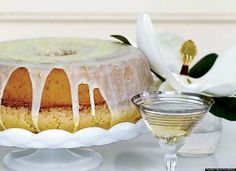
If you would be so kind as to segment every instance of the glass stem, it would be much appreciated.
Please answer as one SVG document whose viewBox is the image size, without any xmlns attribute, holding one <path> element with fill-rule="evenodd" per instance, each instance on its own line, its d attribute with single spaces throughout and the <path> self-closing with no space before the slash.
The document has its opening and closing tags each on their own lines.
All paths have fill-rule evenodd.
<svg viewBox="0 0 236 171">
<path fill-rule="evenodd" d="M 175 171 L 175 167 L 177 162 L 177 158 L 176 153 L 169 153 L 165 154 L 165 158 L 164 156 L 166 167 L 166 171 Z"/>
</svg>

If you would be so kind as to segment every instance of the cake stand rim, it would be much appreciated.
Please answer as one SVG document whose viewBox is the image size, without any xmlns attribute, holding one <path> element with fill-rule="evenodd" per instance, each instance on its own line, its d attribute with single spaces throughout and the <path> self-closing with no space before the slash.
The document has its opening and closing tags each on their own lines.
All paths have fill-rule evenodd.
<svg viewBox="0 0 236 171">
<path fill-rule="evenodd" d="M 70 148 L 89 147 L 93 146 L 97 146 L 109 144 L 120 141 L 127 140 L 134 138 L 142 134 L 147 132 L 147 128 L 142 118 L 135 123 L 129 122 L 123 122 L 115 125 L 109 129 L 105 129 L 97 127 L 91 127 L 82 129 L 74 133 L 71 133 L 63 130 L 55 129 L 46 130 L 36 134 L 24 129 L 20 128 L 10 128 L 0 132 L 0 146 L 16 147 L 21 148 L 29 148 L 40 149 L 47 148 L 51 149 Z"/>
</svg>

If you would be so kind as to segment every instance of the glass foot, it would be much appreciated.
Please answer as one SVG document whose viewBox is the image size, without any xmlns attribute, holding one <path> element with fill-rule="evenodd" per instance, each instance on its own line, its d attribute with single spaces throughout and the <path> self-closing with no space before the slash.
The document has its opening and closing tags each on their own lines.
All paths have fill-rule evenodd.
<svg viewBox="0 0 236 171">
<path fill-rule="evenodd" d="M 72 171 L 98 171 L 102 164 L 102 157 L 98 153 L 91 149 L 85 148 L 87 149 L 38 149 L 40 150 L 34 149 L 18 149 L 14 150 L 5 156 L 3 160 L 4 166 L 9 170 L 20 171 L 24 170 L 25 171 L 56 171 L 54 170 L 61 171 L 69 170 Z"/>
</svg>

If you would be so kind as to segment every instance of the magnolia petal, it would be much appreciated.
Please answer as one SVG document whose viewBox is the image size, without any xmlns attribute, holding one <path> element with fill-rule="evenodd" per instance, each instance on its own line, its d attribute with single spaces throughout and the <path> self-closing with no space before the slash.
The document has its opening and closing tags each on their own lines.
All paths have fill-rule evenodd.
<svg viewBox="0 0 236 171">
<path fill-rule="evenodd" d="M 145 15 L 140 16 L 137 23 L 137 32 L 136 38 L 138 47 L 148 58 L 150 66 L 154 71 L 166 79 L 166 82 L 158 89 L 168 89 L 171 87 L 176 90 L 190 92 L 200 93 L 209 95 L 214 96 L 235 96 L 236 92 L 236 67 L 234 66 L 236 63 L 236 45 L 226 51 L 218 57 L 210 71 L 207 72 L 203 77 L 196 79 L 192 78 L 188 76 L 184 76 L 179 74 L 181 63 L 178 50 L 181 46 L 183 42 L 182 38 L 172 35 L 162 34 L 158 34 L 153 27 L 152 23 L 148 15 L 144 14 Z M 177 41 L 172 45 L 173 40 Z"/>
<path fill-rule="evenodd" d="M 227 50 L 222 54 L 218 57 L 210 71 L 198 80 L 194 80 L 194 82 L 198 82 L 198 84 L 202 84 L 205 85 L 202 90 L 202 91 L 218 96 L 234 96 L 236 93 L 236 78 L 235 80 L 236 72 L 236 66 L 235 68 L 236 60 L 236 45 Z"/>
<path fill-rule="evenodd" d="M 180 72 L 182 65 L 182 58 L 180 52 L 180 50 L 185 40 L 181 37 L 175 34 L 168 32 L 159 32 L 157 36 L 156 41 L 159 41 L 160 43 L 161 54 L 162 54 L 166 61 L 166 65 L 167 63 L 169 67 L 170 65 L 176 72 Z"/>
<path fill-rule="evenodd" d="M 154 30 L 153 26 L 149 17 L 145 14 L 144 14 L 138 18 L 136 32 L 136 42 L 138 47 L 148 58 L 150 66 L 155 72 L 162 76 L 164 75 L 165 71 L 164 66 L 160 64 L 163 63 L 162 57 L 161 54 L 160 49 L 156 48 L 161 46 L 159 44 L 159 43 L 160 42 L 155 42 L 155 38 L 156 34 Z M 157 43 L 157 47 L 156 47 L 156 43 Z"/>
<path fill-rule="evenodd" d="M 236 62 L 236 46 L 234 46 L 226 51 L 221 55 L 218 57 L 210 71 L 206 73 L 202 78 L 196 79 L 186 76 L 180 75 L 174 72 L 169 68 L 169 73 L 168 71 L 167 79 L 171 86 L 178 90 L 183 91 L 187 91 L 199 93 L 202 93 L 214 96 L 223 96 L 227 97 L 230 96 L 234 96 L 236 93 L 236 81 L 235 77 L 236 73 L 236 67 L 234 66 Z"/>
<path fill-rule="evenodd" d="M 155 30 L 151 21 L 148 15 L 147 14 L 143 14 L 138 18 L 136 36 L 137 45 L 138 47 L 148 58 L 150 66 L 154 71 L 160 75 L 165 78 L 165 76 L 168 71 L 167 69 L 166 71 L 166 66 L 172 67 L 176 72 L 179 72 L 181 67 L 181 61 L 179 56 L 178 54 L 180 53 L 176 53 L 182 44 L 184 40 L 181 38 L 172 34 L 164 33 L 158 34 Z"/>
<path fill-rule="evenodd" d="M 218 56 L 218 57 L 210 71 L 207 73 L 202 77 L 192 81 L 197 83 L 205 86 L 202 87 L 202 91 L 205 92 L 218 96 L 234 96 L 236 93 L 236 78 L 235 80 L 236 72 L 236 66 L 235 68 L 236 60 L 236 46 L 233 46 L 222 54 Z"/>
</svg>

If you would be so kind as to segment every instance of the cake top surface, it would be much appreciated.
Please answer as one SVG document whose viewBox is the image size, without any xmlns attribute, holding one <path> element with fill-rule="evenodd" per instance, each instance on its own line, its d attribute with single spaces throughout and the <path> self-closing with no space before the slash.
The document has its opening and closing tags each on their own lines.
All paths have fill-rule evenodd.
<svg viewBox="0 0 236 171">
<path fill-rule="evenodd" d="M 128 56 L 132 53 L 137 53 L 138 51 L 136 48 L 122 44 L 122 43 L 104 40 L 94 39 L 68 38 L 38 38 L 34 39 L 29 39 L 19 40 L 4 42 L 0 43 L 0 62 L 20 63 L 41 64 L 53 64 L 88 63 L 95 62 L 99 61 L 116 60 L 122 57 Z"/>
</svg>

